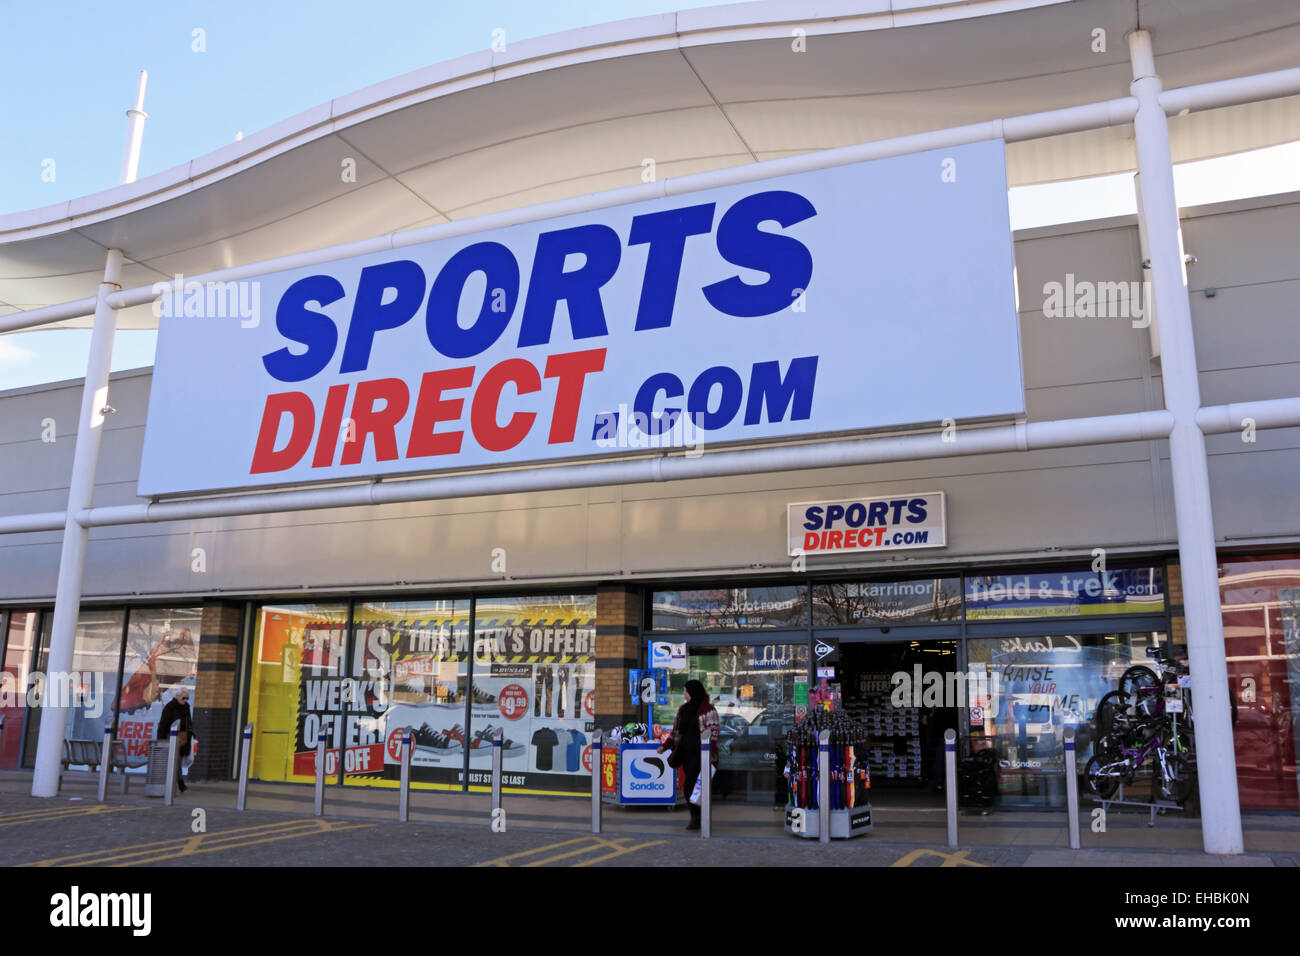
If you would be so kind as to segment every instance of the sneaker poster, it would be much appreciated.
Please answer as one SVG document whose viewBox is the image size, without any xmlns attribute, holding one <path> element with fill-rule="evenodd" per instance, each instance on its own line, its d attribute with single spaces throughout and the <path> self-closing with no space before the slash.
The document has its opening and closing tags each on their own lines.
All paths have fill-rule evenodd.
<svg viewBox="0 0 1300 956">
<path fill-rule="evenodd" d="M 591 740 L 594 729 L 595 596 L 556 595 L 551 597 L 480 600 L 475 622 L 472 721 L 479 746 L 470 748 L 470 786 L 490 785 L 491 739 L 497 727 L 503 728 L 503 785 L 518 790 L 544 792 L 584 792 L 590 788 Z"/>
</svg>

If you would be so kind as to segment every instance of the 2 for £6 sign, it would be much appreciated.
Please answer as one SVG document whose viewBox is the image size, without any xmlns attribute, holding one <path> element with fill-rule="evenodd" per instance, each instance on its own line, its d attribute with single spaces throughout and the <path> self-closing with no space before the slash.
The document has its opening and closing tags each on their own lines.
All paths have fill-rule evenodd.
<svg viewBox="0 0 1300 956">
<path fill-rule="evenodd" d="M 1011 418 L 1024 413 L 1003 142 L 988 141 L 937 151 L 828 168 L 518 224 L 255 278 L 256 320 L 165 314 L 161 319 L 138 492 L 148 496 L 627 454 L 628 449 L 764 441 L 943 421 Z"/>
</svg>

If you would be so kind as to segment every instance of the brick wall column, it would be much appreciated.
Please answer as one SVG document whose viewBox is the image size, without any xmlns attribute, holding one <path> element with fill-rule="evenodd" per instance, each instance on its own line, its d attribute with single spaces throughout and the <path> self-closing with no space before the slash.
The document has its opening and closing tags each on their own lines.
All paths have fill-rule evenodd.
<svg viewBox="0 0 1300 956">
<path fill-rule="evenodd" d="M 595 720 L 597 727 L 606 733 L 614 727 L 638 719 L 638 709 L 632 702 L 628 692 L 629 671 L 640 666 L 639 626 L 641 618 L 642 597 L 639 588 L 620 585 L 598 585 L 597 598 Z"/>
<path fill-rule="evenodd" d="M 238 715 L 234 713 L 240 632 L 243 616 L 243 604 L 213 601 L 204 603 L 198 657 L 193 713 L 196 735 L 199 741 L 199 751 L 189 772 L 195 780 L 228 780 L 233 767 L 232 730 Z"/>
<path fill-rule="evenodd" d="M 1180 567 L 1176 561 L 1170 561 L 1167 566 L 1166 594 L 1170 616 L 1170 633 L 1169 637 L 1171 645 L 1183 647 L 1185 653 L 1187 642 L 1187 633 L 1184 612 L 1184 603 Z"/>
</svg>

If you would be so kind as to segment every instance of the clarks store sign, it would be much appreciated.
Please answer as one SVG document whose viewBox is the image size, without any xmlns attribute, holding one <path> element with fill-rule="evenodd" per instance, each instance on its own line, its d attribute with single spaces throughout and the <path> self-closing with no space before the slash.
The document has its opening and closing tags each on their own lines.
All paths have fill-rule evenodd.
<svg viewBox="0 0 1300 956">
<path fill-rule="evenodd" d="M 946 546 L 946 503 L 944 492 L 788 504 L 788 542 L 790 555 L 814 555 L 869 551 L 893 551 Z"/>
<path fill-rule="evenodd" d="M 870 430 L 959 419 L 1011 419 L 1024 410 L 1003 143 L 990 141 L 633 203 L 282 272 L 256 279 L 257 316 L 194 316 L 191 309 L 163 308 L 138 491 L 147 496 L 629 454 L 639 448 L 712 445 Z"/>
</svg>

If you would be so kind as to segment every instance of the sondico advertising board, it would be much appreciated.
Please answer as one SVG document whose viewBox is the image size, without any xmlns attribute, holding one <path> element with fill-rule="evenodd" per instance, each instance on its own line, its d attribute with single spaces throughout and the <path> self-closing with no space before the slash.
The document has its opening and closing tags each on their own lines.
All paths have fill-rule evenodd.
<svg viewBox="0 0 1300 956">
<path fill-rule="evenodd" d="M 693 447 L 871 430 L 944 421 L 1012 418 L 1024 412 L 1003 142 L 987 142 L 800 173 L 505 227 L 260 277 L 237 300 L 254 308 L 226 318 L 189 308 L 163 308 L 138 491 L 149 496 L 616 455 L 669 446 Z"/>
<path fill-rule="evenodd" d="M 637 744 L 622 744 L 619 750 L 621 766 L 619 797 L 621 803 L 675 803 L 676 785 L 676 773 L 667 763 L 667 755 L 658 753 L 658 745 L 653 743 Z"/>
</svg>

